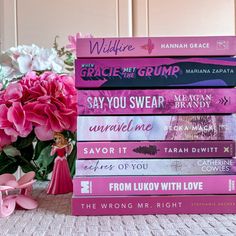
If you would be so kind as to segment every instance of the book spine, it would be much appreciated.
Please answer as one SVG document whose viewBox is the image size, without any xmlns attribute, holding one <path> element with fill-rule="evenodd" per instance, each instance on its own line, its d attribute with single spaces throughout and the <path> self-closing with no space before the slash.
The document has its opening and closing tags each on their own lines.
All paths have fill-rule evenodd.
<svg viewBox="0 0 236 236">
<path fill-rule="evenodd" d="M 198 175 L 232 175 L 236 173 L 233 167 L 236 166 L 235 159 L 231 158 L 216 158 L 204 159 L 198 158 L 200 159 L 117 159 L 109 160 L 111 159 L 101 160 L 76 160 L 76 176 L 91 176 L 89 177 L 98 176 L 164 176 L 166 175 L 171 176 Z"/>
<path fill-rule="evenodd" d="M 235 68 L 236 64 L 236 58 L 232 57 L 212 57 L 176 58 L 161 58 L 124 58 L 108 59 L 86 58 L 76 59 L 75 64 L 75 71 L 76 77 L 75 84 L 77 88 L 112 88 L 116 87 L 124 88 L 143 87 L 141 88 L 156 87 L 182 87 L 186 86 L 191 87 L 219 87 L 236 86 L 236 72 Z"/>
<path fill-rule="evenodd" d="M 170 142 L 166 141 L 151 141 L 149 142 L 145 141 L 140 142 L 77 142 L 77 159 L 89 159 L 122 158 L 145 158 L 149 159 L 156 158 L 196 158 L 203 157 L 201 158 L 218 157 L 231 157 L 235 156 L 235 141 L 174 141 Z"/>
<path fill-rule="evenodd" d="M 177 195 L 184 194 L 188 195 L 197 194 L 236 194 L 235 183 L 236 179 L 235 175 L 217 175 L 213 176 L 175 176 L 173 179 L 173 176 L 134 176 L 102 177 L 98 176 L 94 177 L 77 177 L 73 179 L 73 190 L 74 195 L 78 196 L 91 195 L 89 196 L 129 195 L 166 195 L 170 194 Z"/>
<path fill-rule="evenodd" d="M 77 141 L 111 141 L 120 140 L 118 141 L 127 140 L 144 140 L 148 141 L 153 140 L 203 140 L 235 140 L 236 120 L 236 114 L 231 115 L 209 115 L 187 116 L 182 115 L 180 116 L 77 116 Z"/>
<path fill-rule="evenodd" d="M 112 114 L 116 115 L 123 114 L 196 114 L 236 113 L 236 89 L 232 88 L 228 88 L 224 89 L 166 89 L 144 90 L 83 90 L 79 91 L 78 102 L 78 115 L 108 115 Z"/>
<path fill-rule="evenodd" d="M 226 213 L 235 214 L 236 212 L 236 195 L 194 195 L 192 196 L 181 195 L 177 196 L 131 196 L 87 197 L 80 197 L 72 196 L 72 214 L 75 215 L 85 216 L 108 215 L 130 215 L 159 214 L 228 214 Z"/>
<path fill-rule="evenodd" d="M 143 57 L 166 56 L 231 56 L 236 55 L 236 49 L 235 44 L 236 38 L 233 36 L 214 36 L 210 37 L 150 37 L 122 38 L 78 38 L 76 44 L 76 54 L 78 58 L 95 57 Z"/>
</svg>

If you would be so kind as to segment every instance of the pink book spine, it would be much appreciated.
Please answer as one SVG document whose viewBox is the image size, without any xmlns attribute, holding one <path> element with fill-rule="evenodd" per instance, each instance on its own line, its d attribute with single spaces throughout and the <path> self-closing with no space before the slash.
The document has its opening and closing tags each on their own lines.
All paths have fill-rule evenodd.
<svg viewBox="0 0 236 236">
<path fill-rule="evenodd" d="M 236 195 L 193 195 L 191 196 L 181 195 L 179 196 L 131 196 L 87 197 L 80 197 L 72 196 L 72 214 L 81 216 L 86 215 L 90 216 L 103 215 L 133 215 L 156 214 L 228 214 L 236 214 Z"/>
<path fill-rule="evenodd" d="M 144 90 L 85 90 L 79 91 L 78 102 L 78 111 L 79 115 L 87 115 L 132 114 L 192 114 L 201 113 L 205 114 L 220 113 L 236 113 L 236 89 L 232 88 L 227 88 L 225 89 L 166 89 Z"/>
<path fill-rule="evenodd" d="M 236 86 L 236 70 L 234 69 L 236 65 L 236 57 L 195 57 L 191 58 L 187 57 L 153 57 L 147 58 L 80 58 L 75 60 L 75 86 L 78 88 L 124 88 L 134 88 L 175 87 L 232 87 Z"/>
<path fill-rule="evenodd" d="M 234 170 L 236 166 L 236 161 L 232 158 L 212 158 L 204 159 L 200 158 L 190 159 L 157 159 L 115 159 L 83 160 L 76 160 L 76 168 L 75 175 L 78 177 L 82 177 L 87 176 L 91 177 L 98 176 L 138 176 L 181 176 L 204 175 L 235 175 L 236 171 Z"/>
<path fill-rule="evenodd" d="M 231 115 L 202 115 L 190 116 L 184 115 L 162 116 L 78 116 L 77 121 L 77 141 L 115 141 L 117 140 L 121 141 L 142 140 L 148 141 L 155 140 L 193 140 L 197 141 L 204 140 L 236 140 L 236 114 Z"/>
<path fill-rule="evenodd" d="M 147 195 L 186 194 L 236 194 L 235 184 L 236 176 L 228 175 L 224 175 L 222 176 L 175 176 L 173 179 L 173 176 L 146 176 L 106 177 L 78 177 L 74 178 L 74 184 L 73 186 L 75 195 L 80 196 L 88 195 L 92 196 L 119 195 Z"/>
<path fill-rule="evenodd" d="M 145 158 L 149 159 L 156 158 L 196 158 L 203 157 L 201 158 L 212 157 L 231 157 L 235 156 L 235 141 L 174 141 L 170 142 L 166 141 L 149 141 L 151 142 L 144 141 L 139 142 L 77 142 L 77 159 L 85 159 L 126 158 Z"/>
<path fill-rule="evenodd" d="M 166 56 L 207 56 L 224 55 L 222 56 L 236 55 L 236 36 L 214 36 L 204 37 L 155 37 L 115 38 L 77 38 L 76 46 L 77 56 L 81 58 L 86 57 L 143 57 Z"/>
</svg>

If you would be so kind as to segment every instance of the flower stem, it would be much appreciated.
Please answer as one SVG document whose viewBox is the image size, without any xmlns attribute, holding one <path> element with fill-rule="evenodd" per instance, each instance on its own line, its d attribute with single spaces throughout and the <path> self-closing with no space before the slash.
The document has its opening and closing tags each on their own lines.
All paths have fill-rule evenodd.
<svg viewBox="0 0 236 236">
<path fill-rule="evenodd" d="M 20 159 L 28 165 L 33 171 L 38 172 L 39 168 L 35 166 L 30 162 L 22 156 L 20 156 Z"/>
</svg>

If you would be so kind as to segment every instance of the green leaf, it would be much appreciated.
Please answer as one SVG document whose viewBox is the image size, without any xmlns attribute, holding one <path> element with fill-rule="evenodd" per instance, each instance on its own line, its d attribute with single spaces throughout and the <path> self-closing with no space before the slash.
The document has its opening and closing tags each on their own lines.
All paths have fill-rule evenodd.
<svg viewBox="0 0 236 236">
<path fill-rule="evenodd" d="M 66 134 L 69 140 L 76 141 L 77 140 L 76 135 L 76 133 L 75 132 L 67 131 L 66 130 Z"/>
<path fill-rule="evenodd" d="M 53 164 L 54 159 L 56 156 L 57 155 L 51 156 L 50 153 L 52 148 L 50 144 L 49 146 L 45 147 L 41 152 L 37 160 L 35 161 L 39 167 L 45 169 L 47 173 L 50 173 L 48 169 L 49 166 L 52 162 Z"/>
<path fill-rule="evenodd" d="M 41 171 L 41 169 L 37 171 L 35 177 L 35 179 L 42 181 L 44 181 L 48 180 L 48 176 L 46 175 L 45 174 L 45 173 Z"/>
<path fill-rule="evenodd" d="M 49 146 L 46 146 L 41 152 L 37 160 L 35 161 L 40 167 L 43 166 L 47 167 L 53 160 L 55 155 L 53 156 L 50 155 L 51 149 L 52 148 L 50 144 Z"/>
<path fill-rule="evenodd" d="M 16 148 L 11 145 L 9 145 L 3 148 L 4 153 L 8 156 L 12 156 L 13 157 L 21 155 L 20 151 Z"/>
<path fill-rule="evenodd" d="M 33 144 L 32 144 L 27 147 L 28 148 L 21 149 L 21 156 L 18 157 L 18 162 L 22 169 L 24 173 L 26 173 L 30 171 L 35 171 L 36 173 L 38 169 L 36 165 L 32 162 L 34 153 L 34 149 Z"/>
<path fill-rule="evenodd" d="M 7 156 L 3 151 L 0 155 L 0 174 L 8 173 L 12 173 L 12 174 L 16 172 L 18 168 L 18 166 L 17 159 L 14 157 Z"/>
<path fill-rule="evenodd" d="M 37 160 L 34 161 L 37 166 L 38 166 L 38 170 L 36 174 L 36 178 L 39 180 L 47 180 L 48 175 L 49 171 L 49 166 L 51 161 L 53 161 L 53 157 L 50 156 L 51 149 L 51 145 L 49 145 L 43 148 L 42 149 L 37 159 Z"/>
<path fill-rule="evenodd" d="M 35 136 L 34 132 L 32 131 L 28 136 L 24 138 L 20 137 L 18 137 L 17 141 L 12 145 L 17 148 L 19 150 L 23 149 L 27 147 L 33 143 Z"/>
<path fill-rule="evenodd" d="M 46 146 L 51 146 L 53 142 L 52 140 L 50 141 L 42 141 L 38 140 L 35 147 L 34 158 L 34 160 L 37 160 L 39 158 L 40 154 L 44 148 L 48 147 Z"/>
<path fill-rule="evenodd" d="M 77 148 L 75 144 L 73 147 L 73 149 L 71 153 L 67 158 L 68 163 L 70 170 L 71 176 L 74 176 L 75 172 L 75 164 L 77 156 Z"/>
<path fill-rule="evenodd" d="M 65 67 L 66 70 L 70 72 L 74 70 L 74 68 Z"/>
<path fill-rule="evenodd" d="M 73 62 L 66 60 L 64 62 L 67 66 L 71 66 L 71 67 L 75 64 Z"/>
<path fill-rule="evenodd" d="M 34 167 L 33 169 L 31 165 L 26 165 L 28 164 L 24 165 L 21 165 L 21 168 L 24 173 L 26 173 L 32 171 L 36 172 L 36 170 Z"/>
<path fill-rule="evenodd" d="M 32 142 L 30 146 L 29 144 L 27 147 L 21 149 L 21 156 L 28 161 L 31 161 L 33 158 L 34 152 L 34 148 Z"/>
</svg>

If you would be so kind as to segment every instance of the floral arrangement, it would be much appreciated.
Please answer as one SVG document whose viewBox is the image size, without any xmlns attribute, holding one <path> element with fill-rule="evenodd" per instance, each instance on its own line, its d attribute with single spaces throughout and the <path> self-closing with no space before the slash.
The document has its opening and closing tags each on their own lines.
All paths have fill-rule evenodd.
<svg viewBox="0 0 236 236">
<path fill-rule="evenodd" d="M 73 67 L 75 46 L 75 39 L 82 36 L 78 33 L 75 37 L 70 35 L 68 38 L 70 43 L 65 47 L 59 48 L 55 37 L 53 48 L 41 48 L 35 45 L 27 46 L 24 45 L 12 48 L 0 54 L 0 107 L 1 111 L 0 116 L 0 174 L 7 173 L 13 173 L 20 167 L 24 172 L 35 171 L 37 179 L 47 179 L 48 174 L 52 171 L 54 157 L 50 155 L 51 146 L 53 142 L 53 136 L 54 132 L 62 132 L 74 145 L 73 150 L 68 158 L 68 162 L 72 176 L 74 173 L 74 165 L 76 157 L 75 137 L 77 108 L 76 107 L 77 101 L 74 83 Z"/>
</svg>

